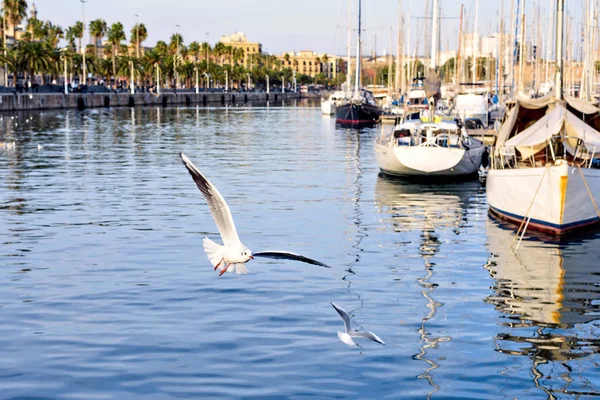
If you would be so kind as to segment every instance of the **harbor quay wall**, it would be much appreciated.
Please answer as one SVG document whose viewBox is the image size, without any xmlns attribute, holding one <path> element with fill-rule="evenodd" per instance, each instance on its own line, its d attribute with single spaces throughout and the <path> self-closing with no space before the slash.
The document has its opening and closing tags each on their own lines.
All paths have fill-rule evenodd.
<svg viewBox="0 0 600 400">
<path fill-rule="evenodd" d="M 199 104 L 204 105 L 214 105 L 241 104 L 255 102 L 275 102 L 298 98 L 298 94 L 291 92 L 282 93 L 250 92 L 232 92 L 228 93 L 220 92 L 190 93 L 182 92 L 180 93 L 138 93 L 134 94 L 126 93 L 78 93 L 62 94 L 58 93 L 4 94 L 0 93 L 0 112 L 7 111 L 16 111 L 62 109 L 79 109 L 103 107 L 165 106 Z"/>
</svg>

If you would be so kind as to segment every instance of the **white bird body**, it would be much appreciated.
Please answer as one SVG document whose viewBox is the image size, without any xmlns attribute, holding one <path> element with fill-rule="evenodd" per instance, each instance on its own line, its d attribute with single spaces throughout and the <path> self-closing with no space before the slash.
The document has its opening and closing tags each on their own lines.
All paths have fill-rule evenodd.
<svg viewBox="0 0 600 400">
<path fill-rule="evenodd" d="M 215 270 L 220 269 L 220 276 L 229 271 L 247 275 L 248 271 L 244 264 L 255 257 L 261 257 L 279 259 L 289 259 L 330 268 L 329 266 L 320 262 L 298 254 L 282 251 L 264 251 L 253 254 L 240 240 L 228 205 L 218 190 L 182 152 L 181 159 L 201 192 L 205 198 L 224 244 L 222 246 L 207 238 L 203 238 L 203 247 L 209 259 Z"/>
<path fill-rule="evenodd" d="M 351 346 L 357 346 L 357 345 L 349 334 L 345 332 L 339 332 L 337 333 L 340 340 L 345 344 Z"/>
<path fill-rule="evenodd" d="M 369 339 L 383 345 L 385 345 L 384 341 L 378 336 L 372 332 L 366 331 L 356 331 L 351 328 L 351 322 L 350 315 L 342 308 L 333 303 L 330 303 L 342 318 L 344 322 L 345 328 L 345 332 L 338 332 L 338 338 L 345 344 L 351 346 L 357 346 L 359 345 L 352 339 L 358 337 Z"/>
</svg>

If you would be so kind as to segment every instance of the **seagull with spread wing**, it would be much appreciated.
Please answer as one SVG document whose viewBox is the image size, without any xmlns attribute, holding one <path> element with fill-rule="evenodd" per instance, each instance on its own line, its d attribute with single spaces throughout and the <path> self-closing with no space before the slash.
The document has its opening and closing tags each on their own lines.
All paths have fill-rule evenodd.
<svg viewBox="0 0 600 400">
<path fill-rule="evenodd" d="M 223 245 L 218 244 L 207 238 L 203 238 L 203 247 L 209 259 L 215 270 L 220 269 L 219 277 L 228 271 L 243 275 L 249 272 L 244 264 L 255 257 L 260 257 L 276 259 L 286 259 L 298 261 L 329 268 L 330 266 L 304 256 L 284 251 L 265 251 L 254 253 L 240 242 L 230 210 L 225 200 L 217 189 L 182 152 L 181 159 L 201 192 L 205 198 L 223 241 Z"/>
<path fill-rule="evenodd" d="M 384 341 L 374 333 L 367 331 L 357 331 L 352 329 L 350 315 L 343 309 L 334 303 L 330 303 L 333 307 L 343 319 L 345 327 L 345 332 L 338 332 L 338 336 L 341 341 L 346 344 L 350 346 L 358 346 L 353 339 L 357 337 L 369 339 L 383 345 L 385 345 Z"/>
</svg>

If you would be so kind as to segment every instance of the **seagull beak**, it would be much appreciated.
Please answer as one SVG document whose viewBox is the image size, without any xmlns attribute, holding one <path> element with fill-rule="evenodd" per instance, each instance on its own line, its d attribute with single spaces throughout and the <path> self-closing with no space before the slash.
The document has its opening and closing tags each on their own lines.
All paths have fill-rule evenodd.
<svg viewBox="0 0 600 400">
<path fill-rule="evenodd" d="M 254 259 L 254 258 L 251 254 L 249 257 L 250 259 Z"/>
</svg>

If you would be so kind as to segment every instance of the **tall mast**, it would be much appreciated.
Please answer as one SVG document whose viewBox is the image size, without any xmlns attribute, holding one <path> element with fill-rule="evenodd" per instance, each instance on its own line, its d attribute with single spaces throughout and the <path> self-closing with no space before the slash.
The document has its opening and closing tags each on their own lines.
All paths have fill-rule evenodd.
<svg viewBox="0 0 600 400">
<path fill-rule="evenodd" d="M 401 0 L 399 0 L 398 5 L 398 30 L 397 37 L 396 56 L 396 60 L 395 81 L 394 88 L 396 91 L 402 86 L 400 81 L 401 77 L 401 31 L 402 29 Z"/>
<path fill-rule="evenodd" d="M 359 0 L 358 13 L 358 29 L 357 52 L 357 62 L 356 69 L 355 90 L 355 94 L 358 94 L 360 90 L 361 76 L 361 27 L 361 0 Z"/>
<path fill-rule="evenodd" d="M 475 21 L 473 38 L 472 45 L 473 51 L 472 74 L 472 78 L 474 84 L 477 79 L 477 60 L 479 51 L 478 22 L 478 18 L 479 0 L 476 0 L 475 17 Z"/>
<path fill-rule="evenodd" d="M 351 83 L 351 0 L 348 0 L 348 38 L 347 49 L 348 53 L 347 64 L 347 88 L 346 90 L 350 91 Z"/>
<path fill-rule="evenodd" d="M 511 43 L 513 47 L 512 51 L 511 64 L 512 67 L 509 69 L 511 72 L 511 94 L 515 95 L 514 94 L 516 83 L 516 73 L 518 45 L 517 39 L 518 40 L 517 36 L 519 28 L 518 18 L 520 5 L 520 0 L 517 0 L 516 9 L 516 14 L 514 8 L 514 0 L 512 0 L 511 11 Z"/>
<path fill-rule="evenodd" d="M 525 30 L 526 24 L 525 26 L 524 4 L 524 0 L 521 8 L 520 31 L 519 65 L 519 76 L 518 87 L 520 91 L 524 91 L 524 63 L 526 58 L 525 51 Z"/>
<path fill-rule="evenodd" d="M 548 82 L 550 78 L 549 73 L 549 62 L 551 54 L 551 43 L 553 31 L 552 22 L 554 21 L 555 17 L 555 9 L 554 9 L 552 10 L 551 11 L 551 17 L 550 21 L 551 21 L 548 25 L 548 33 L 546 51 L 545 75 L 545 82 Z"/>
<path fill-rule="evenodd" d="M 392 85 L 392 57 L 393 51 L 392 53 L 393 37 L 393 29 L 390 25 L 390 42 L 389 46 L 388 65 L 388 96 L 390 96 L 391 98 L 393 88 Z"/>
<path fill-rule="evenodd" d="M 498 58 L 496 64 L 497 75 L 496 78 L 496 94 L 501 101 L 503 97 L 504 86 L 503 77 L 504 51 L 504 0 L 502 0 L 501 5 L 500 25 L 499 42 L 499 51 L 497 56 Z"/>
<path fill-rule="evenodd" d="M 430 68 L 434 70 L 436 69 L 437 60 L 438 38 L 438 20 L 439 22 L 438 13 L 439 13 L 438 0 L 433 0 L 432 32 L 431 53 Z"/>
<path fill-rule="evenodd" d="M 458 45 L 456 61 L 456 70 L 455 83 L 458 87 L 460 81 L 459 77 L 461 74 L 462 70 L 461 65 L 461 61 L 460 56 L 461 58 L 462 36 L 463 22 L 464 6 L 462 3 L 461 6 L 459 28 Z"/>
<path fill-rule="evenodd" d="M 557 0 L 556 15 L 556 64 L 555 87 L 556 100 L 562 100 L 563 69 L 563 22 L 564 4 L 564 0 Z"/>
</svg>

